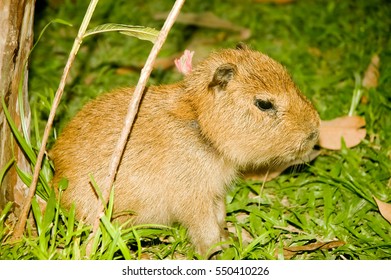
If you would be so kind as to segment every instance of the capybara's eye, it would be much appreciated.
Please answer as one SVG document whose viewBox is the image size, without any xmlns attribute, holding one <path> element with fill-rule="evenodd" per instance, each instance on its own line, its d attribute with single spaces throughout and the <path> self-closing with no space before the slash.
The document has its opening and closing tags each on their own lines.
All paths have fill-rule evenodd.
<svg viewBox="0 0 391 280">
<path fill-rule="evenodd" d="M 274 106 L 272 102 L 268 100 L 257 99 L 255 100 L 255 104 L 260 110 L 264 111 L 273 110 L 274 108 Z"/>
</svg>

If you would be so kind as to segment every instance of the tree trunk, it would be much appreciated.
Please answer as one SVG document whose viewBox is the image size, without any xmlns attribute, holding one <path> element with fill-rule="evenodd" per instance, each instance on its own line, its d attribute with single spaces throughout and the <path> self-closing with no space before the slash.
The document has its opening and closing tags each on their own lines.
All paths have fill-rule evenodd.
<svg viewBox="0 0 391 280">
<path fill-rule="evenodd" d="M 0 37 L 0 171 L 14 158 L 18 167 L 25 171 L 30 171 L 29 164 L 12 134 L 4 114 L 1 102 L 3 98 L 12 118 L 20 130 L 22 122 L 26 123 L 29 129 L 30 123 L 30 111 L 28 101 L 27 80 L 27 59 L 32 46 L 33 38 L 33 18 L 34 14 L 35 0 L 0 0 L 0 24 L 1 28 Z M 20 207 L 27 192 L 27 188 L 18 177 L 16 171 L 14 163 L 9 169 L 0 185 L 0 209 L 2 209 L 7 201 L 14 201 L 14 213 L 18 216 Z M 24 119 L 22 119 L 19 108 L 21 101 L 24 105 Z M 20 83 L 22 86 L 22 100 L 19 100 L 18 91 Z"/>
</svg>

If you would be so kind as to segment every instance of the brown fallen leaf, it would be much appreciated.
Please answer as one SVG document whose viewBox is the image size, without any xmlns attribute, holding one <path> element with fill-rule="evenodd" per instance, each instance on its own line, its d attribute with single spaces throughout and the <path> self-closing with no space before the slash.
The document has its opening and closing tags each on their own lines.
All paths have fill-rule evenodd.
<svg viewBox="0 0 391 280">
<path fill-rule="evenodd" d="M 306 159 L 291 161 L 293 162 L 283 163 L 279 165 L 271 167 L 263 167 L 252 169 L 245 170 L 243 173 L 243 178 L 248 179 L 257 180 L 266 182 L 271 180 L 277 177 L 284 171 L 288 168 L 295 165 L 300 165 L 311 161 L 317 157 L 320 153 L 320 151 L 314 150 L 305 158 Z"/>
<path fill-rule="evenodd" d="M 377 205 L 382 216 L 390 223 L 391 223 L 391 204 L 383 202 L 375 197 L 373 196 L 374 199 L 377 204 Z"/>
<path fill-rule="evenodd" d="M 372 56 L 371 61 L 366 70 L 364 76 L 362 83 L 362 86 L 367 89 L 374 88 L 376 88 L 378 84 L 379 72 L 380 60 L 379 56 L 376 54 Z"/>
<path fill-rule="evenodd" d="M 220 18 L 211 12 L 205 12 L 203 13 L 180 13 L 176 21 L 178 23 L 216 29 L 221 29 L 239 32 L 241 40 L 246 40 L 251 37 L 251 33 L 250 29 L 249 29 L 236 25 L 229 21 Z M 158 13 L 154 15 L 154 19 L 159 20 L 165 20 L 169 14 L 166 12 L 163 13 Z"/>
<path fill-rule="evenodd" d="M 335 248 L 342 246 L 346 244 L 344 241 L 336 240 L 337 241 L 321 242 L 311 243 L 307 245 L 301 246 L 284 247 L 283 250 L 283 254 L 285 259 L 290 259 L 299 253 L 315 251 L 316 250 L 327 250 Z M 275 250 L 275 255 L 277 258 L 279 250 L 277 247 Z"/>
<path fill-rule="evenodd" d="M 344 138 L 345 143 L 348 148 L 353 147 L 357 145 L 365 138 L 366 134 L 366 129 L 361 127 L 365 126 L 365 121 L 362 117 L 356 116 L 347 116 L 341 117 L 331 120 L 327 121 L 321 121 L 319 143 L 320 147 L 332 150 L 337 150 L 341 149 L 341 138 Z"/>
</svg>

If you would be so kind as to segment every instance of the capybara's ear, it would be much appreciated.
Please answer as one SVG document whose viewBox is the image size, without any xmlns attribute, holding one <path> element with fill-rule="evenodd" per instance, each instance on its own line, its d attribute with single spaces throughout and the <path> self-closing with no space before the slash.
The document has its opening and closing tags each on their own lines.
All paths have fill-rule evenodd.
<svg viewBox="0 0 391 280">
<path fill-rule="evenodd" d="M 236 45 L 236 49 L 239 50 L 250 50 L 250 47 L 246 44 L 244 42 L 240 42 Z"/>
<path fill-rule="evenodd" d="M 209 84 L 209 88 L 212 88 L 217 86 L 221 89 L 224 90 L 226 87 L 229 81 L 233 78 L 235 74 L 237 69 L 236 65 L 235 65 L 231 63 L 227 63 L 220 66 L 216 69 L 212 80 Z"/>
</svg>

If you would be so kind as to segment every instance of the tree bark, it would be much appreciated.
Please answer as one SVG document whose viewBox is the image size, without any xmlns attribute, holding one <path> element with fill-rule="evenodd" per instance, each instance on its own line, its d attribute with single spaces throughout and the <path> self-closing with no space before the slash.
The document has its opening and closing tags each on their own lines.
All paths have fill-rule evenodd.
<svg viewBox="0 0 391 280">
<path fill-rule="evenodd" d="M 7 107 L 10 112 L 12 118 L 20 130 L 22 122 L 27 123 L 29 129 L 31 116 L 28 100 L 27 80 L 28 82 L 27 60 L 33 41 L 33 21 L 35 4 L 35 0 L 0 0 L 0 24 L 1 28 L 0 37 L 0 101 L 3 97 Z M 30 172 L 29 163 L 21 150 L 12 134 L 6 119 L 0 102 L 0 171 L 14 158 L 16 163 L 22 170 Z M 8 201 L 14 201 L 14 214 L 18 215 L 20 207 L 27 192 L 27 188 L 18 177 L 16 172 L 15 163 L 9 169 L 0 185 L 0 208 L 1 210 Z M 24 105 L 24 119 L 22 119 L 19 105 L 22 101 Z M 19 100 L 18 92 L 20 83 L 22 86 L 22 100 Z"/>
</svg>

